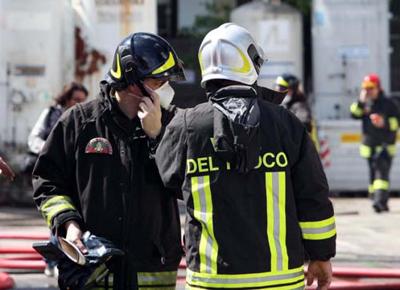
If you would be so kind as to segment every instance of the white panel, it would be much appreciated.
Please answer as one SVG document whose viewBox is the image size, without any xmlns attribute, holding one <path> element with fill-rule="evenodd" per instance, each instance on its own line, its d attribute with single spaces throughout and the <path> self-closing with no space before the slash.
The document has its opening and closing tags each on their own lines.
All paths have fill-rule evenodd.
<svg viewBox="0 0 400 290">
<path fill-rule="evenodd" d="M 341 118 L 349 118 L 349 111 L 348 106 L 359 94 L 361 79 L 367 74 L 373 72 L 378 73 L 382 80 L 383 87 L 387 90 L 389 89 L 389 25 L 388 0 L 313 0 L 312 32 L 313 54 L 313 70 L 314 92 L 316 103 L 315 111 L 319 119 L 325 119 L 337 115 Z M 334 107 L 339 107 L 338 113 Z"/>
<path fill-rule="evenodd" d="M 275 5 L 259 1 L 254 1 L 234 9 L 231 14 L 231 21 L 240 25 L 248 29 L 255 39 L 263 49 L 268 60 L 262 67 L 258 82 L 262 85 L 270 88 L 274 86 L 274 82 L 277 76 L 283 73 L 293 73 L 303 81 L 303 42 L 302 19 L 301 14 L 293 8 L 285 4 Z"/>
</svg>

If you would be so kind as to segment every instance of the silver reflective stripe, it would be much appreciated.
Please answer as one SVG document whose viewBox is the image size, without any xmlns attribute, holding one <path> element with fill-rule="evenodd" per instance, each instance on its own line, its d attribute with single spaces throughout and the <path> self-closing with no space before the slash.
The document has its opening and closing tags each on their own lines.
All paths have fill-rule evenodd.
<svg viewBox="0 0 400 290">
<path fill-rule="evenodd" d="M 302 233 L 305 234 L 320 234 L 328 232 L 335 229 L 335 223 L 332 224 L 324 227 L 318 228 L 302 228 Z"/>
<path fill-rule="evenodd" d="M 204 182 L 205 184 L 204 176 L 200 176 L 199 178 L 198 176 L 198 190 L 200 198 L 201 213 L 202 221 L 204 224 L 203 231 L 207 231 L 207 213 L 206 198 L 206 194 L 204 188 Z M 211 260 L 212 246 L 213 241 L 208 233 L 204 233 L 207 237 L 205 241 L 202 242 L 206 242 L 205 260 L 206 268 L 206 273 L 211 273 L 212 271 L 212 264 Z"/>
<path fill-rule="evenodd" d="M 266 198 L 267 228 L 267 236 L 270 252 L 270 259 L 271 271 L 282 271 L 288 269 L 288 259 L 286 243 L 286 173 L 283 171 L 279 172 L 265 172 L 266 186 Z"/>
<path fill-rule="evenodd" d="M 221 277 L 203 277 L 197 276 L 189 270 L 187 273 L 187 278 L 189 283 L 194 281 L 194 283 L 199 282 L 210 284 L 223 284 L 227 286 L 230 285 L 235 285 L 239 286 L 239 284 L 257 283 L 270 282 L 280 282 L 285 283 L 285 280 L 294 279 L 300 279 L 305 276 L 302 268 L 297 271 L 291 273 L 272 275 L 267 275 L 263 277 L 260 274 L 260 277 L 252 277 L 240 278 L 242 275 L 238 274 L 239 277 L 226 278 L 221 275 Z M 242 276 L 247 276 L 245 274 Z"/>
<path fill-rule="evenodd" d="M 201 233 L 198 252 L 199 252 L 200 266 L 200 273 L 217 273 L 217 267 L 218 245 L 214 235 L 213 216 L 212 194 L 210 184 L 210 176 L 206 176 L 192 177 L 191 182 L 192 194 L 194 210 L 194 217 L 201 225 Z"/>
<path fill-rule="evenodd" d="M 279 177 L 277 172 L 274 172 L 272 177 L 273 196 L 274 218 L 273 225 L 274 223 L 274 236 L 276 248 L 277 262 L 277 268 L 278 272 L 283 270 L 282 263 L 282 246 L 280 243 L 280 225 L 279 204 Z"/>
</svg>

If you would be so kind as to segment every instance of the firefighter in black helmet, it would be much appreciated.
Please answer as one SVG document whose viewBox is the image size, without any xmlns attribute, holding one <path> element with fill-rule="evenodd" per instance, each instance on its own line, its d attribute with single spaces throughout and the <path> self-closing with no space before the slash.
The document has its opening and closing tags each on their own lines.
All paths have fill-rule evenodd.
<svg viewBox="0 0 400 290">
<path fill-rule="evenodd" d="M 54 234 L 65 237 L 74 243 L 84 254 L 87 252 L 81 240 L 82 233 L 87 230 L 96 235 L 109 240 L 125 253 L 123 257 L 111 261 L 109 265 L 112 276 L 106 276 L 97 287 L 117 290 L 150 289 L 175 289 L 176 273 L 182 255 L 179 218 L 175 194 L 163 186 L 152 155 L 168 120 L 174 113 L 174 108 L 170 105 L 174 92 L 169 82 L 184 79 L 184 72 L 179 58 L 169 43 L 159 36 L 148 33 L 135 33 L 124 39 L 116 49 L 112 67 L 100 85 L 100 93 L 96 99 L 86 103 L 77 105 L 63 114 L 50 135 L 40 155 L 33 174 L 34 194 L 35 202 Z M 63 279 L 62 272 L 59 279 Z"/>
<path fill-rule="evenodd" d="M 285 73 L 279 76 L 278 76 L 275 82 L 275 89 L 278 91 L 287 93 L 282 102 L 282 106 L 291 111 L 303 124 L 306 128 L 310 135 L 318 151 L 319 149 L 319 143 L 317 135 L 317 128 L 314 120 L 312 114 L 310 106 L 307 97 L 300 87 L 300 81 L 294 74 Z"/>
</svg>

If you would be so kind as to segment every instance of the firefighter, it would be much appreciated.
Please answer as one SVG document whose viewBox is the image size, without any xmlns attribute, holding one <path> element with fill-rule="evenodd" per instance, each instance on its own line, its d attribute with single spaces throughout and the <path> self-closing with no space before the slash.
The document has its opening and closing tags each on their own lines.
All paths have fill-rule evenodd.
<svg viewBox="0 0 400 290">
<path fill-rule="evenodd" d="M 148 33 L 134 33 L 122 41 L 116 48 L 112 67 L 100 85 L 100 93 L 96 99 L 86 103 L 77 105 L 64 113 L 52 131 L 42 150 L 33 172 L 34 200 L 49 226 L 57 236 L 63 236 L 75 244 L 84 254 L 88 253 L 81 240 L 83 232 L 88 230 L 95 235 L 109 240 L 125 253 L 123 258 L 115 260 L 109 265 L 114 277 L 107 276 L 99 287 L 116 290 L 151 289 L 175 289 L 177 269 L 182 256 L 179 216 L 175 194 L 163 186 L 153 156 L 165 124 L 174 112 L 174 108 L 170 106 L 174 92 L 169 82 L 184 79 L 183 67 L 177 55 L 168 42 L 159 36 Z M 60 280 L 63 274 L 60 270 Z"/>
<path fill-rule="evenodd" d="M 231 23 L 226 23 L 208 33 L 201 44 L 198 55 L 202 73 L 202 84 L 209 101 L 190 109 L 179 111 L 166 129 L 165 134 L 157 149 L 156 160 L 164 184 L 173 189 L 181 189 L 187 209 L 185 236 L 187 271 L 186 282 L 189 289 L 304 289 L 303 263 L 306 254 L 310 260 L 307 277 L 307 285 L 317 278 L 320 289 L 328 289 L 332 276 L 330 260 L 335 254 L 336 230 L 332 205 L 328 198 L 328 185 L 318 155 L 306 130 L 299 120 L 282 107 L 264 100 L 257 95 L 256 83 L 265 55 L 246 29 Z"/>
<path fill-rule="evenodd" d="M 275 84 L 275 90 L 282 92 L 286 92 L 286 96 L 282 102 L 282 106 L 291 111 L 303 124 L 306 128 L 310 135 L 318 151 L 319 151 L 319 143 L 317 133 L 317 129 L 316 124 L 312 116 L 311 109 L 307 101 L 307 97 L 301 89 L 299 79 L 294 75 L 286 73 L 277 77 Z"/>
<path fill-rule="evenodd" d="M 389 194 L 389 178 L 391 165 L 395 152 L 396 133 L 399 127 L 398 118 L 398 112 L 395 105 L 390 99 L 386 98 L 378 75 L 374 74 L 369 74 L 364 77 L 361 85 L 362 89 L 360 93 L 358 101 L 353 103 L 350 108 L 351 116 L 362 121 L 362 142 L 360 148 L 360 155 L 367 160 L 370 174 L 368 191 L 372 198 L 372 206 L 377 213 L 389 210 L 388 204 Z"/>
<path fill-rule="evenodd" d="M 282 102 L 282 106 L 291 111 L 303 123 L 309 133 L 312 131 L 312 119 L 311 110 L 307 102 L 306 95 L 301 91 L 299 79 L 295 76 L 291 74 L 286 73 L 278 76 L 275 82 L 276 88 L 277 91 L 286 92 L 286 96 Z"/>
</svg>

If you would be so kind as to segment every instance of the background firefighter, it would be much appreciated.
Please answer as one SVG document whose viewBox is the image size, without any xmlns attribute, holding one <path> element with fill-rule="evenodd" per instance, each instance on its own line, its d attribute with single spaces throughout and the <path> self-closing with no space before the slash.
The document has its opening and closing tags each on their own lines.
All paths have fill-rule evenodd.
<svg viewBox="0 0 400 290">
<path fill-rule="evenodd" d="M 369 74 L 363 79 L 361 92 L 358 101 L 353 103 L 350 108 L 351 116 L 362 121 L 362 143 L 360 146 L 360 155 L 367 160 L 370 173 L 368 191 L 372 196 L 373 203 L 372 206 L 376 212 L 388 211 L 389 188 L 390 188 L 389 180 L 390 170 L 393 158 L 396 152 L 396 135 L 399 125 L 398 117 L 399 113 L 396 106 L 390 99 L 386 98 L 379 78 L 376 74 Z"/>
</svg>

